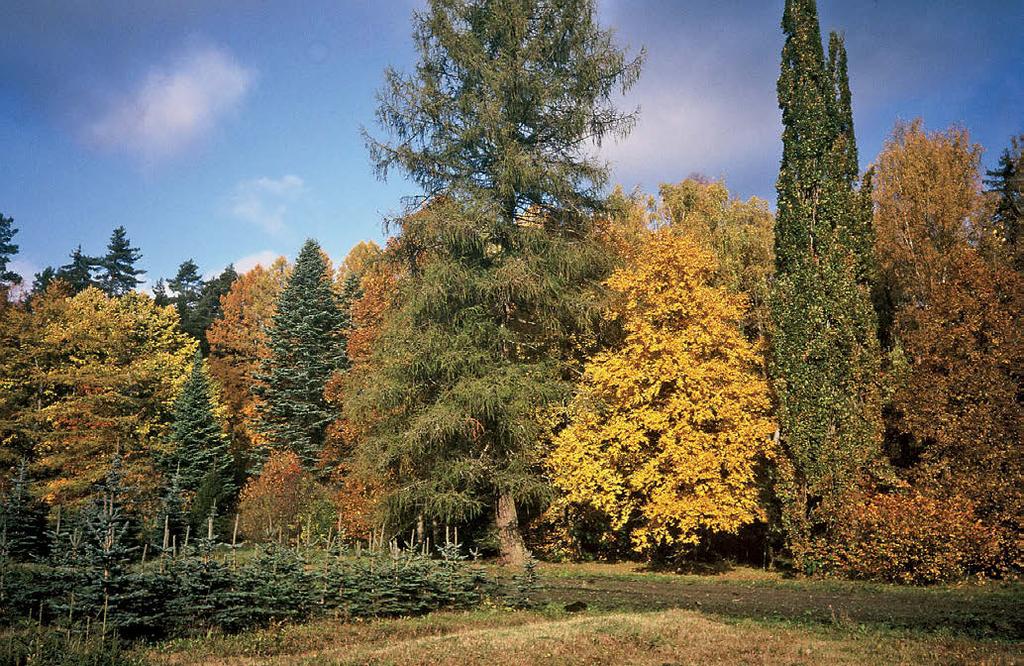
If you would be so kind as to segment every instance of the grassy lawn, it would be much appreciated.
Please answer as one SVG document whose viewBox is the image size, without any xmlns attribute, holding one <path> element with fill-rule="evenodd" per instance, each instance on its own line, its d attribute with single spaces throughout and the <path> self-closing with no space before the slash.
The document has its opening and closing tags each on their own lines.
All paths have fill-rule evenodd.
<svg viewBox="0 0 1024 666">
<path fill-rule="evenodd" d="M 516 612 L 493 607 L 466 613 L 437 613 L 417 618 L 354 622 L 327 620 L 229 636 L 173 641 L 145 650 L 143 656 L 157 664 L 623 664 L 756 663 L 761 664 L 1024 663 L 1024 584 L 968 584 L 952 587 L 910 588 L 837 581 L 791 580 L 754 569 L 736 568 L 713 576 L 646 572 L 633 565 L 551 565 L 540 565 L 541 586 L 537 594 L 538 610 Z M 564 607 L 579 601 L 587 609 L 571 614 Z"/>
</svg>

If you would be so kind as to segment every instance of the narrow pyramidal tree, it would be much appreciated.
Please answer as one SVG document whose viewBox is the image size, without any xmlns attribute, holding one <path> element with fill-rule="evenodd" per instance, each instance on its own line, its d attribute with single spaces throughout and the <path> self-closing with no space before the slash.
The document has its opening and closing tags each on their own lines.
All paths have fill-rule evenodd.
<svg viewBox="0 0 1024 666">
<path fill-rule="evenodd" d="M 172 440 L 175 445 L 173 473 L 184 490 L 195 491 L 205 485 L 218 484 L 222 501 L 230 492 L 229 484 L 231 462 L 226 436 L 217 415 L 213 386 L 201 355 L 197 353 L 189 376 L 186 380 L 176 402 L 173 420 Z"/>
<path fill-rule="evenodd" d="M 344 351 L 345 319 L 333 284 L 332 272 L 325 254 L 316 241 L 307 239 L 299 254 L 287 283 L 279 298 L 268 336 L 269 357 L 262 362 L 257 390 L 261 399 L 259 428 L 270 448 L 294 451 L 308 470 L 318 466 L 328 428 L 337 416 L 336 409 L 325 397 L 324 390 L 333 374 L 347 365 Z"/>
<path fill-rule="evenodd" d="M 389 138 L 367 140 L 380 175 L 398 169 L 422 187 L 425 204 L 400 220 L 401 233 L 390 255 L 409 270 L 377 343 L 378 357 L 353 402 L 353 414 L 377 419 L 363 448 L 376 473 L 395 482 L 390 504 L 395 522 L 427 519 L 454 523 L 493 518 L 503 558 L 513 563 L 527 557 L 518 526 L 518 506 L 540 500 L 547 491 L 535 464 L 541 410 L 571 391 L 574 362 L 568 351 L 598 318 L 595 295 L 599 281 L 608 275 L 610 260 L 592 239 L 590 219 L 603 208 L 607 166 L 593 158 L 589 149 L 604 138 L 628 133 L 636 118 L 615 108 L 611 98 L 629 88 L 638 78 L 641 58 L 627 58 L 598 24 L 594 0 L 539 1 L 435 0 L 414 17 L 414 40 L 420 59 L 412 75 L 388 70 L 377 115 Z"/>
<path fill-rule="evenodd" d="M 776 394 L 783 457 L 778 488 L 786 537 L 799 561 L 811 556 L 812 536 L 826 533 L 829 512 L 866 471 L 880 472 L 881 415 L 878 382 L 880 359 L 876 316 L 872 302 L 870 177 L 858 186 L 858 166 L 845 47 L 841 37 L 831 34 L 827 58 L 823 49 L 815 0 L 786 0 L 782 25 L 786 36 L 777 93 L 783 121 L 783 155 L 777 185 L 778 200 L 775 233 L 776 278 L 771 301 L 773 329 L 771 370 Z"/>
</svg>

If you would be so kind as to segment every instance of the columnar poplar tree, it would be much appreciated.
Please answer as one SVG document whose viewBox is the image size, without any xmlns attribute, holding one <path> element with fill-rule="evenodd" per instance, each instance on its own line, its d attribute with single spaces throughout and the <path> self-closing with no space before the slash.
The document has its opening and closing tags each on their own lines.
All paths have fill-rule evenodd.
<svg viewBox="0 0 1024 666">
<path fill-rule="evenodd" d="M 493 514 L 503 557 L 513 563 L 527 556 L 518 527 L 517 503 L 539 499 L 544 486 L 532 463 L 539 435 L 538 412 L 570 391 L 569 340 L 593 324 L 595 282 L 608 274 L 609 260 L 589 238 L 591 214 L 602 208 L 607 166 L 591 157 L 590 148 L 607 136 L 627 134 L 636 117 L 613 106 L 612 96 L 631 87 L 639 75 L 641 58 L 627 59 L 597 23 L 594 0 L 432 0 L 427 11 L 414 15 L 414 40 L 421 60 L 410 76 L 388 70 L 377 116 L 391 140 L 367 139 L 371 154 L 381 176 L 397 168 L 422 187 L 427 204 L 401 221 L 401 241 L 391 255 L 405 261 L 411 271 L 377 345 L 378 356 L 352 411 L 378 419 L 364 447 L 368 459 L 397 486 L 391 504 L 395 518 L 407 520 L 417 515 L 441 521 L 460 521 Z"/>
<path fill-rule="evenodd" d="M 316 241 L 309 239 L 302 247 L 288 281 L 278 301 L 272 324 L 268 331 L 270 355 L 262 364 L 258 389 L 261 399 L 259 429 L 266 437 L 271 448 L 293 450 L 309 470 L 317 466 L 323 447 L 327 428 L 336 417 L 336 408 L 324 397 L 324 388 L 333 374 L 345 366 L 344 345 L 345 319 L 334 290 L 331 271 L 324 253 Z"/>
<path fill-rule="evenodd" d="M 122 296 L 131 291 L 142 282 L 137 276 L 144 274 L 142 270 L 135 268 L 135 263 L 141 258 L 141 254 L 137 248 L 132 247 L 126 233 L 125 227 L 120 226 L 114 229 L 107 247 L 107 253 L 99 262 L 101 273 L 99 277 L 99 283 L 104 292 L 111 296 Z"/>
<path fill-rule="evenodd" d="M 787 0 L 782 24 L 786 37 L 777 92 L 783 115 L 783 156 L 777 185 L 778 199 L 775 248 L 777 273 L 772 300 L 773 336 L 772 374 L 779 405 L 780 440 L 785 454 L 778 491 L 783 504 L 783 524 L 790 546 L 800 560 L 810 555 L 811 535 L 827 532 L 829 511 L 865 470 L 880 463 L 879 347 L 876 316 L 871 303 L 871 227 L 869 185 L 856 191 L 857 158 L 843 39 L 832 34 L 827 61 L 823 51 L 815 0 Z"/>
</svg>

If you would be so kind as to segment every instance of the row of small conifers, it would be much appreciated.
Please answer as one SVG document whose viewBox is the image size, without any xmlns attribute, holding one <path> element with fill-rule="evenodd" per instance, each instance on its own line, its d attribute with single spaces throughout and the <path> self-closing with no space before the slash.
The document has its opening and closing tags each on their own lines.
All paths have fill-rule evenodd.
<svg viewBox="0 0 1024 666">
<path fill-rule="evenodd" d="M 396 549 L 357 556 L 273 545 L 235 557 L 201 542 L 188 553 L 179 557 L 132 564 L 99 555 L 68 562 L 22 563 L 3 560 L 0 584 L 3 623 L 10 625 L 27 623 L 83 637 L 117 636 L 123 639 L 151 639 L 203 635 L 213 632 L 231 633 L 279 622 L 298 622 L 317 617 L 359 618 L 415 615 L 435 610 L 472 608 L 488 600 L 514 607 L 528 606 L 535 581 L 532 565 L 510 582 L 501 582 L 461 555 L 455 543 L 438 550 L 436 557 Z"/>
</svg>

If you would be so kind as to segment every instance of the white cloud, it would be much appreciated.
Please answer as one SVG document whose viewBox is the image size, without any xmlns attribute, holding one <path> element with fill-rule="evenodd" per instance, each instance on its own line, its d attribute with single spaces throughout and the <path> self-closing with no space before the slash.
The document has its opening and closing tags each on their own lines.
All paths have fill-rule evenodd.
<svg viewBox="0 0 1024 666">
<path fill-rule="evenodd" d="M 211 129 L 222 116 L 236 106 L 254 84 L 254 73 L 238 63 L 229 51 L 213 47 L 201 47 L 189 50 L 168 66 L 151 69 L 137 88 L 115 100 L 106 111 L 87 125 L 85 130 L 87 139 L 99 147 L 131 154 L 151 163 L 177 154 Z"/>
<path fill-rule="evenodd" d="M 305 183 L 300 177 L 288 174 L 278 179 L 263 177 L 239 183 L 236 187 L 231 199 L 230 208 L 231 214 L 237 218 L 255 225 L 270 233 L 279 233 L 285 229 L 285 219 L 290 205 L 299 199 L 306 191 Z"/>
<path fill-rule="evenodd" d="M 602 157 L 610 160 L 617 175 L 631 181 L 652 181 L 643 184 L 654 187 L 661 180 L 684 177 L 695 170 L 713 177 L 725 175 L 725 171 L 741 167 L 751 160 L 771 160 L 775 158 L 774 146 L 779 142 L 780 127 L 778 118 L 769 104 L 740 95 L 712 94 L 695 89 L 677 91 L 643 91 L 632 98 L 641 105 L 640 119 L 633 132 L 626 139 L 607 142 L 600 151 Z"/>
<path fill-rule="evenodd" d="M 17 258 L 10 261 L 7 266 L 7 269 L 21 276 L 22 280 L 20 284 L 14 286 L 9 292 L 8 299 L 16 301 L 25 297 L 31 289 L 34 279 L 35 274 L 41 270 L 38 266 L 31 262 Z"/>
<path fill-rule="evenodd" d="M 265 250 L 239 258 L 233 262 L 236 272 L 241 275 L 260 265 L 268 269 L 281 254 L 271 250 Z"/>
</svg>

